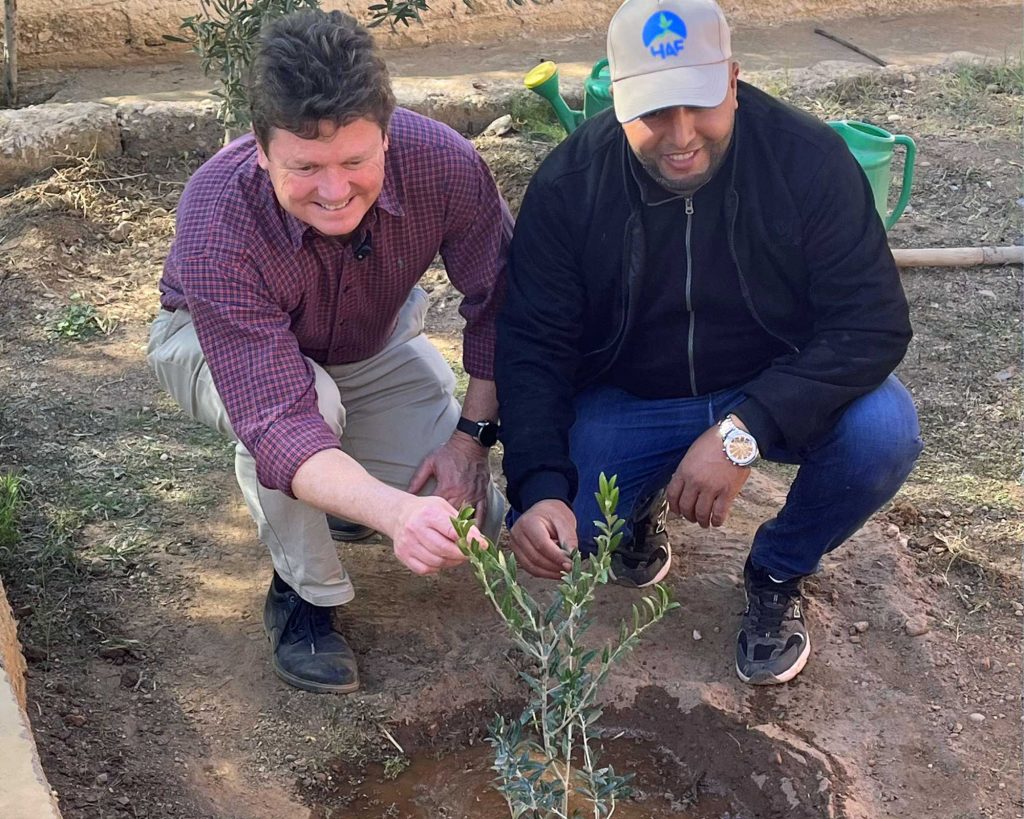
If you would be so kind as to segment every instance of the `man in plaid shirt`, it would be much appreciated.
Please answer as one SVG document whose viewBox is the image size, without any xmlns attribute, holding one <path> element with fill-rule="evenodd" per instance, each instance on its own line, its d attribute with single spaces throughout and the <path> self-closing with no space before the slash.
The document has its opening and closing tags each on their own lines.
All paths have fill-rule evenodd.
<svg viewBox="0 0 1024 819">
<path fill-rule="evenodd" d="M 356 539 L 377 530 L 392 538 L 395 556 L 415 574 L 433 573 L 463 562 L 450 519 L 464 503 L 477 507 L 480 530 L 495 539 L 500 529 L 505 503 L 489 477 L 488 448 L 496 439 L 497 404 L 493 382 L 494 319 L 503 291 L 512 219 L 484 162 L 465 139 L 437 122 L 396 107 L 386 68 L 367 31 L 341 12 L 308 12 L 283 17 L 266 30 L 254 66 L 250 97 L 254 132 L 228 145 L 193 175 L 178 206 L 177 232 L 160 284 L 162 308 L 152 328 L 148 359 L 163 386 L 191 416 L 236 439 L 236 475 L 262 540 L 270 547 L 274 569 L 264 615 L 276 673 L 293 686 L 320 692 L 349 692 L 359 687 L 354 655 L 332 622 L 332 609 L 353 599 L 353 587 L 331 539 Z M 416 284 L 439 252 L 452 283 L 463 295 L 460 312 L 465 319 L 463 362 L 471 380 L 462 406 L 454 399 L 455 375 L 422 333 L 428 297 Z"/>
</svg>

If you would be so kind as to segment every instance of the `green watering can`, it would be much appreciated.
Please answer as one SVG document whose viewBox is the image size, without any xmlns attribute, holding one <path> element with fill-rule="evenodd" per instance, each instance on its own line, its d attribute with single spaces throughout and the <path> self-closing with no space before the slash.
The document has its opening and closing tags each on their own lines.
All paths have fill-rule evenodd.
<svg viewBox="0 0 1024 819">
<path fill-rule="evenodd" d="M 841 135 L 866 175 L 873 193 L 876 208 L 884 222 L 885 229 L 889 230 L 901 216 L 909 201 L 917 146 L 909 136 L 892 134 L 881 128 L 864 122 L 849 120 L 839 120 L 826 123 Z M 903 145 L 906 151 L 901 188 L 898 200 L 891 213 L 888 212 L 888 196 L 891 180 L 891 163 L 895 145 Z"/>
<path fill-rule="evenodd" d="M 607 59 L 601 59 L 594 65 L 590 75 L 584 82 L 584 106 L 582 111 L 571 109 L 559 93 L 558 70 L 557 65 L 551 61 L 542 62 L 529 71 L 524 78 L 525 86 L 547 100 L 552 106 L 560 123 L 568 133 L 572 133 L 583 121 L 611 106 L 610 76 Z"/>
</svg>

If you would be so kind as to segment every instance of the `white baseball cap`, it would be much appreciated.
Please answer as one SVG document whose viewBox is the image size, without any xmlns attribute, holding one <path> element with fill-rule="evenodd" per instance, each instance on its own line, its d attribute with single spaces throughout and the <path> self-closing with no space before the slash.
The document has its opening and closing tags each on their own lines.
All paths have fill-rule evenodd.
<svg viewBox="0 0 1024 819">
<path fill-rule="evenodd" d="M 611 19 L 607 37 L 607 50 L 616 116 L 619 122 L 627 122 L 658 109 L 676 106 L 715 107 L 723 102 L 729 87 L 731 48 L 730 32 L 722 11 L 713 0 L 626 0 Z"/>
</svg>

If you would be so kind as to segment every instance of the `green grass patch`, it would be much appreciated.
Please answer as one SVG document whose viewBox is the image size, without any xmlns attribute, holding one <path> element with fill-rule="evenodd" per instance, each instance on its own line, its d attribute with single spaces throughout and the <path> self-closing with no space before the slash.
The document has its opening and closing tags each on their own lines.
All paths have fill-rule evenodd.
<svg viewBox="0 0 1024 819">
<path fill-rule="evenodd" d="M 563 140 L 567 135 L 565 130 L 560 123 L 551 105 L 536 94 L 531 93 L 517 96 L 513 98 L 510 111 L 517 130 L 528 138 L 548 142 L 557 143 Z"/>
<path fill-rule="evenodd" d="M 117 320 L 102 314 L 78 292 L 70 296 L 70 302 L 58 312 L 51 325 L 51 332 L 54 337 L 68 341 L 82 341 L 100 334 L 109 335 L 117 326 Z"/>
<path fill-rule="evenodd" d="M 19 542 L 18 519 L 21 490 L 20 491 L 21 482 L 17 476 L 10 474 L 0 475 L 0 553 L 15 546 Z"/>
<path fill-rule="evenodd" d="M 1006 58 L 1002 62 L 964 63 L 957 64 L 954 69 L 948 76 L 948 82 L 951 87 L 961 89 L 963 94 L 979 93 L 1000 93 L 1020 95 L 1024 94 L 1024 59 L 1020 56 L 1012 59 Z"/>
</svg>

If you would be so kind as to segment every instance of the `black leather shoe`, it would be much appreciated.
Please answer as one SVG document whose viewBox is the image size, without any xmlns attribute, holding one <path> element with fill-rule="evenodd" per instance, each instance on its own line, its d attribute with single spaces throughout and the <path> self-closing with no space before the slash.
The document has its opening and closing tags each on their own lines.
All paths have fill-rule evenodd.
<svg viewBox="0 0 1024 819">
<path fill-rule="evenodd" d="M 266 600 L 264 612 L 264 623 L 273 651 L 273 667 L 276 674 L 289 684 L 298 688 L 317 693 L 350 693 L 359 688 L 357 664 L 353 654 L 344 638 L 334 627 L 332 621 L 333 608 L 312 605 L 299 597 L 275 572 Z"/>
<path fill-rule="evenodd" d="M 370 527 L 333 516 L 328 514 L 326 516 L 331 536 L 335 541 L 346 542 L 354 542 L 363 540 L 375 534 L 375 530 Z"/>
</svg>

